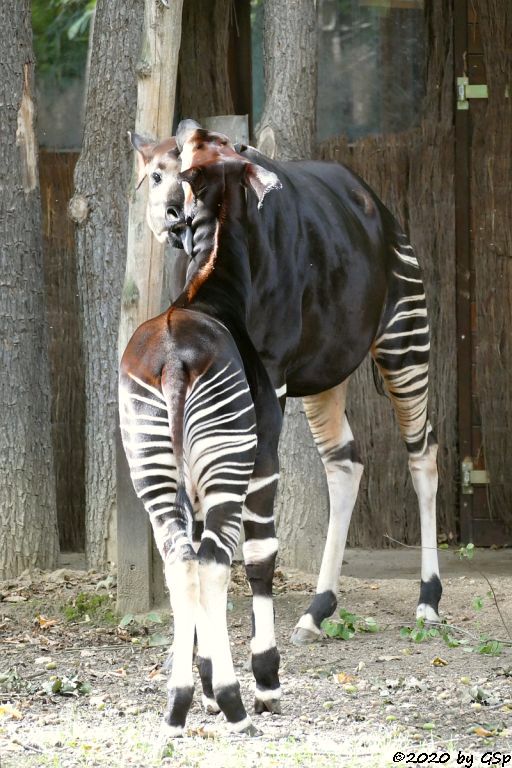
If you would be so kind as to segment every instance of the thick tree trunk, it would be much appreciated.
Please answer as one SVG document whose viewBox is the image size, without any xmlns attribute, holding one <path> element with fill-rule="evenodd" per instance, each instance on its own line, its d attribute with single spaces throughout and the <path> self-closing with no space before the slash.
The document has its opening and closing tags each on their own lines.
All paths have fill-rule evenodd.
<svg viewBox="0 0 512 768">
<path fill-rule="evenodd" d="M 98 0 L 91 44 L 92 51 L 87 91 L 83 147 L 75 172 L 75 195 L 70 204 L 70 215 L 78 223 L 76 235 L 79 290 L 83 315 L 83 339 L 86 398 L 85 473 L 86 509 L 86 552 L 89 566 L 102 567 L 107 557 L 106 545 L 109 528 L 113 523 L 116 503 L 115 464 L 115 432 L 117 409 L 117 374 L 118 364 L 117 343 L 127 241 L 128 200 L 133 164 L 132 152 L 127 133 L 135 124 L 137 89 L 137 61 L 143 24 L 143 8 L 138 0 Z"/>
<path fill-rule="evenodd" d="M 266 98 L 264 111 L 258 130 L 258 148 L 269 156 L 285 160 L 306 159 L 313 156 L 315 144 L 316 82 L 316 13 L 314 0 L 298 0 L 293 3 L 283 3 L 279 0 L 266 0 L 264 10 L 264 55 Z M 280 446 L 281 476 L 276 507 L 279 536 L 281 561 L 293 566 L 315 570 L 320 566 L 321 549 L 315 544 L 324 538 L 327 525 L 327 488 L 323 468 L 312 439 L 300 400 L 288 400 Z"/>
<path fill-rule="evenodd" d="M 186 0 L 183 7 L 183 35 L 179 60 L 178 106 L 182 118 L 192 118 L 198 120 L 208 116 L 232 114 L 234 110 L 228 75 L 228 59 L 229 29 L 232 0 Z"/>
<path fill-rule="evenodd" d="M 58 549 L 54 472 L 50 422 L 50 392 L 47 333 L 45 324 L 43 262 L 40 228 L 41 214 L 34 121 L 33 58 L 30 5 L 29 0 L 14 0 L 0 4 L 0 49 L 5 57 L 0 90 L 0 166 L 2 173 L 0 188 L 0 364 L 0 408 L 2 415 L 0 434 L 0 521 L 2 533 L 0 552 L 0 579 L 13 577 L 30 567 L 51 568 L 55 566 Z"/>
<path fill-rule="evenodd" d="M 316 22 L 316 4 L 314 0 L 296 0 L 292 3 L 284 3 L 280 0 L 265 0 L 264 11 L 264 56 L 265 106 L 258 130 L 258 148 L 268 156 L 286 160 L 313 158 L 315 148 L 316 134 L 317 29 Z"/>
</svg>

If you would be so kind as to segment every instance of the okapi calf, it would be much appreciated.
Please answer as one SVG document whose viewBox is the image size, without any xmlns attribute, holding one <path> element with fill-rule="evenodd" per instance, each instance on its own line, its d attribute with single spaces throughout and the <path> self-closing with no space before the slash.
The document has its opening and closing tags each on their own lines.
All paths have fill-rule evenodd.
<svg viewBox="0 0 512 768">
<path fill-rule="evenodd" d="M 280 186 L 277 176 L 242 160 L 198 166 L 191 148 L 188 165 L 177 177 L 186 189 L 185 212 L 193 233 L 193 251 L 184 291 L 166 312 L 140 326 L 131 338 L 120 364 L 120 418 L 123 442 L 135 490 L 147 509 L 164 566 L 174 617 L 173 664 L 168 686 L 170 704 L 164 719 L 172 736 L 181 736 L 193 696 L 193 655 L 195 631 L 197 636 L 200 675 L 202 680 L 204 705 L 212 712 L 221 709 L 234 731 L 253 735 L 257 733 L 244 707 L 231 656 L 226 619 L 227 595 L 230 567 L 239 538 L 243 505 L 248 493 L 263 492 L 268 476 L 278 476 L 277 443 L 282 415 L 273 386 L 246 332 L 246 319 L 250 290 L 245 188 L 254 189 L 260 203 L 267 192 Z M 279 658 L 273 633 L 272 581 L 277 545 L 272 518 L 257 538 L 245 543 L 244 553 L 255 597 L 252 664 L 256 682 L 255 711 L 279 711 Z M 262 483 L 253 472 L 256 464 L 266 472 Z"/>
</svg>

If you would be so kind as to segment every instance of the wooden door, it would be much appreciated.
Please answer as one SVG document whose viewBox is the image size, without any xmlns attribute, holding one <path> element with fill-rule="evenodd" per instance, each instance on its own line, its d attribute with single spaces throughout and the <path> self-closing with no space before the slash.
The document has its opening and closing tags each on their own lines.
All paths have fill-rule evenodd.
<svg viewBox="0 0 512 768">
<path fill-rule="evenodd" d="M 460 454 L 460 517 L 461 539 L 483 546 L 509 544 L 512 540 L 512 313 L 512 110 L 508 90 L 512 81 L 512 23 L 507 0 L 455 0 L 456 144 L 456 206 L 459 442 Z"/>
</svg>

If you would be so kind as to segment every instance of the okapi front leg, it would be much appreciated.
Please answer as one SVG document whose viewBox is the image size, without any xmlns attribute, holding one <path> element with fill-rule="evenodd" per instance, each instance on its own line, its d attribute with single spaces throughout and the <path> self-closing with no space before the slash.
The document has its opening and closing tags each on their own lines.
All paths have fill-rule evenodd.
<svg viewBox="0 0 512 768">
<path fill-rule="evenodd" d="M 336 594 L 350 521 L 356 500 L 363 468 L 345 412 L 347 381 L 338 386 L 319 395 L 303 398 L 305 410 L 314 439 L 326 471 L 329 494 L 329 525 L 315 597 L 295 628 L 291 639 L 294 644 L 301 645 L 312 643 L 321 637 L 321 622 L 333 614 L 337 604 Z"/>
</svg>

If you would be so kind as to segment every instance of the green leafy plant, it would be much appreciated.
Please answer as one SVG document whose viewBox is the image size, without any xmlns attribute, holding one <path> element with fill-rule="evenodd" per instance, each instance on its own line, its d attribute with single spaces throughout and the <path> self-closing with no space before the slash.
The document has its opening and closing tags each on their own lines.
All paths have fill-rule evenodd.
<svg viewBox="0 0 512 768">
<path fill-rule="evenodd" d="M 478 653 L 486 655 L 497 656 L 501 655 L 502 649 L 502 645 L 500 641 L 487 638 L 485 636 L 481 636 L 480 643 L 473 649 Z"/>
<path fill-rule="evenodd" d="M 61 678 L 56 676 L 52 676 L 42 684 L 42 690 L 48 694 L 57 694 L 65 696 L 73 696 L 86 695 L 90 693 L 92 689 L 91 683 L 80 681 L 77 677 L 69 678 L 65 676 Z"/>
<path fill-rule="evenodd" d="M 349 640 L 358 632 L 368 632 L 373 633 L 379 630 L 376 620 L 372 617 L 362 617 L 342 608 L 338 611 L 339 619 L 325 619 L 322 623 L 322 628 L 329 637 L 338 638 L 345 640 Z"/>
<path fill-rule="evenodd" d="M 475 597 L 472 603 L 472 606 L 474 610 L 478 611 L 482 610 L 484 603 L 484 598 L 480 596 L 476 596 L 478 597 Z"/>
<path fill-rule="evenodd" d="M 400 638 L 407 639 L 415 643 L 421 643 L 431 639 L 440 637 L 440 630 L 434 627 L 426 627 L 424 619 L 418 619 L 414 627 L 402 627 L 400 630 Z"/>
<path fill-rule="evenodd" d="M 108 595 L 103 595 L 91 593 L 81 592 L 71 601 L 62 607 L 62 611 L 67 621 L 87 621 L 93 618 L 101 620 L 108 623 L 114 623 L 118 620 L 114 612 L 109 606 L 110 599 Z"/>
<path fill-rule="evenodd" d="M 474 646 L 469 646 L 469 638 L 458 639 L 451 633 L 448 627 L 441 626 L 428 628 L 425 624 L 425 619 L 418 619 L 414 627 L 402 627 L 400 630 L 400 637 L 415 643 L 421 643 L 433 639 L 438 638 L 442 639 L 449 648 L 454 648 L 460 646 L 464 646 L 464 650 L 495 656 L 501 655 L 502 650 L 502 644 L 500 641 L 483 636 L 480 637 L 480 642 Z"/>
<path fill-rule="evenodd" d="M 475 548 L 473 543 L 469 543 L 466 545 L 462 545 L 457 551 L 458 556 L 461 560 L 466 559 L 470 560 L 474 558 L 473 557 L 475 552 Z"/>
</svg>

